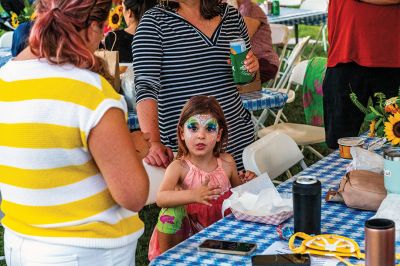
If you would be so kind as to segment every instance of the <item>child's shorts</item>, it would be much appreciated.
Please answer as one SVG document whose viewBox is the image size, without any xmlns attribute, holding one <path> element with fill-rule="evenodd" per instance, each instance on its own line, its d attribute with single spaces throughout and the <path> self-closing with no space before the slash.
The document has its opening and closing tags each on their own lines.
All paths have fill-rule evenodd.
<svg viewBox="0 0 400 266">
<path fill-rule="evenodd" d="M 179 207 L 167 208 L 162 208 L 159 214 L 158 221 L 156 227 L 158 231 L 167 234 L 175 234 L 181 230 L 182 230 L 184 225 L 183 226 L 184 219 L 188 217 L 187 216 L 186 210 L 184 206 L 177 206 Z"/>
</svg>

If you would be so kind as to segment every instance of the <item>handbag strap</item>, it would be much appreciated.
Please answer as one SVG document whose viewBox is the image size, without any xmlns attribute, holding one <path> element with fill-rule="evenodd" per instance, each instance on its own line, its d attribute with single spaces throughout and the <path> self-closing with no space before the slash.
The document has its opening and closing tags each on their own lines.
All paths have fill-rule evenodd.
<svg viewBox="0 0 400 266">
<path fill-rule="evenodd" d="M 113 31 L 109 32 L 112 33 L 114 35 L 114 39 L 111 49 L 108 51 L 113 51 L 114 47 L 116 43 L 117 37 L 116 33 Z M 105 46 L 106 50 L 108 50 L 107 47 L 106 48 Z"/>
</svg>

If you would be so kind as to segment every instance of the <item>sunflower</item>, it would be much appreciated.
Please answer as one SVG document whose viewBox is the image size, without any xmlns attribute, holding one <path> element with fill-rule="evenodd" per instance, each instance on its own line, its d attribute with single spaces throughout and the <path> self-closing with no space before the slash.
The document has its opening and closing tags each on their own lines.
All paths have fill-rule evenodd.
<svg viewBox="0 0 400 266">
<path fill-rule="evenodd" d="M 114 30 L 119 28 L 122 20 L 122 16 L 119 11 L 118 8 L 115 8 L 110 11 L 110 12 L 108 20 L 108 24 L 111 29 Z"/>
<path fill-rule="evenodd" d="M 369 128 L 370 126 L 370 130 L 368 136 L 370 137 L 374 137 L 375 135 L 375 130 L 376 120 L 372 120 L 370 123 Z"/>
<path fill-rule="evenodd" d="M 17 28 L 19 25 L 18 15 L 16 13 L 12 12 L 11 11 L 12 16 L 11 17 L 11 24 L 13 28 Z"/>
<path fill-rule="evenodd" d="M 30 17 L 31 22 L 32 21 L 36 19 L 37 15 L 38 14 L 34 11 Z"/>
<path fill-rule="evenodd" d="M 384 130 L 386 137 L 391 143 L 393 145 L 398 145 L 400 142 L 400 114 L 398 113 L 395 114 L 388 117 L 388 122 L 385 122 L 385 126 Z"/>
</svg>

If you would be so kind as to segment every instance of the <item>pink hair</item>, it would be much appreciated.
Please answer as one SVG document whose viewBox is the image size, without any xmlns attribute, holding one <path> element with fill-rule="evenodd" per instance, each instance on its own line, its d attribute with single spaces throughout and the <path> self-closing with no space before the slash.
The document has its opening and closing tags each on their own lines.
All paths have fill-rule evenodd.
<svg viewBox="0 0 400 266">
<path fill-rule="evenodd" d="M 80 31 L 89 27 L 91 22 L 95 21 L 102 24 L 107 18 L 111 5 L 111 0 L 36 0 L 36 9 L 37 17 L 32 28 L 29 40 L 30 49 L 34 54 L 40 58 L 45 58 L 50 62 L 54 64 L 65 64 L 70 63 L 80 68 L 89 69 L 96 72 L 99 72 L 101 65 L 99 61 L 87 47 L 85 44 L 86 40 L 79 35 Z"/>
</svg>

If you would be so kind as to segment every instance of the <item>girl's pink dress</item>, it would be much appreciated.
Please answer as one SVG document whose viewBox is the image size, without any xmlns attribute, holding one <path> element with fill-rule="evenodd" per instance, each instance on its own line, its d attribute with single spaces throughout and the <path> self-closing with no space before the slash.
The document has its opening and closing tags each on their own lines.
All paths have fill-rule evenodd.
<svg viewBox="0 0 400 266">
<path fill-rule="evenodd" d="M 230 188 L 231 188 L 230 181 L 222 166 L 221 158 L 217 158 L 217 168 L 211 172 L 206 172 L 192 164 L 188 159 L 183 159 L 189 167 L 189 170 L 181 185 L 183 190 L 187 190 L 194 189 L 202 185 L 205 180 L 209 177 L 209 185 L 218 185 L 222 191 L 221 195 L 209 202 L 213 205 L 209 206 L 204 204 L 196 203 L 190 203 L 185 206 L 188 218 L 190 224 L 189 228 L 184 228 L 186 232 L 184 232 L 185 237 L 188 237 L 198 232 L 219 220 L 222 218 L 222 204 L 224 200 L 230 197 L 231 193 Z M 158 240 L 158 231 L 155 227 L 149 245 L 149 252 L 148 256 L 150 261 L 159 255 L 160 255 Z M 225 215 L 229 213 L 231 211 L 226 211 Z"/>
</svg>

